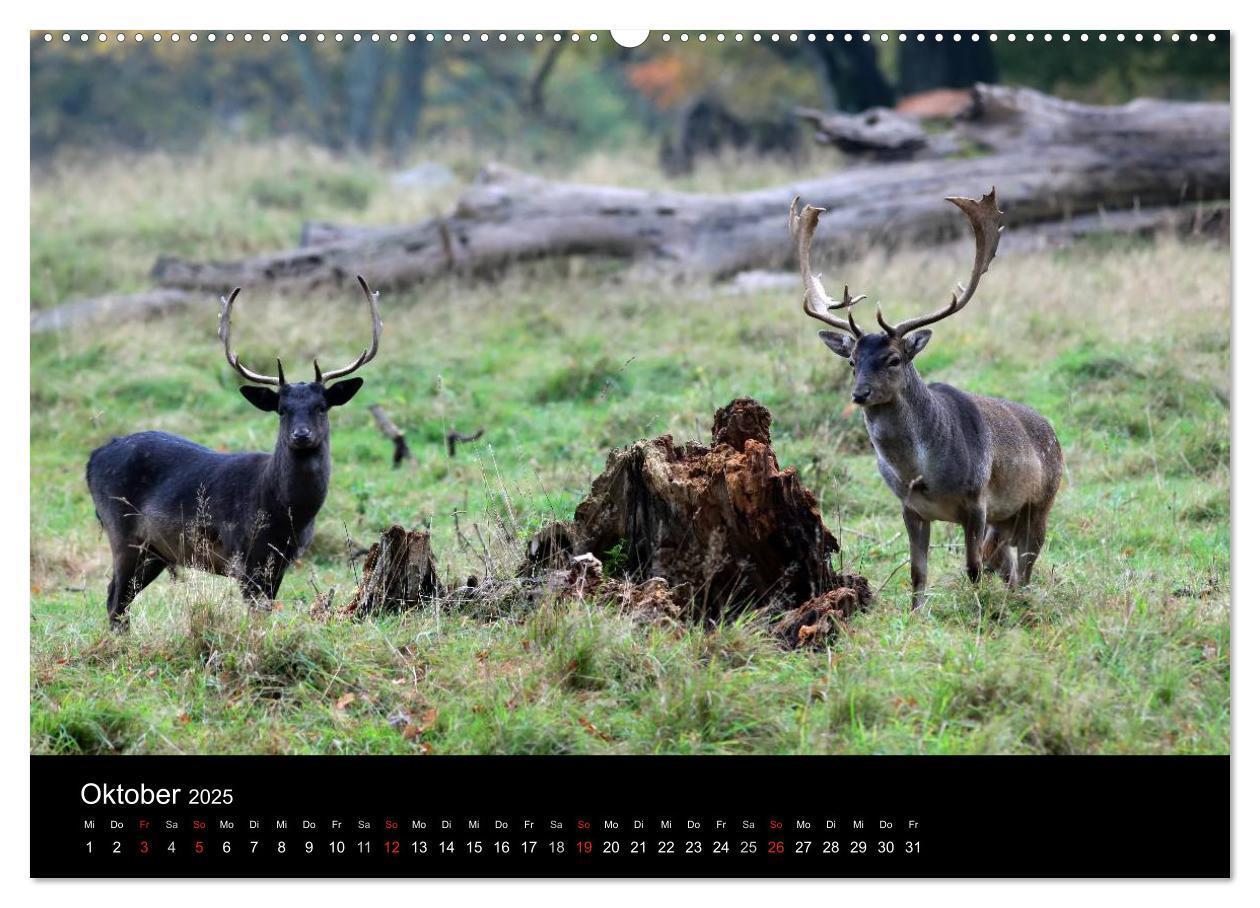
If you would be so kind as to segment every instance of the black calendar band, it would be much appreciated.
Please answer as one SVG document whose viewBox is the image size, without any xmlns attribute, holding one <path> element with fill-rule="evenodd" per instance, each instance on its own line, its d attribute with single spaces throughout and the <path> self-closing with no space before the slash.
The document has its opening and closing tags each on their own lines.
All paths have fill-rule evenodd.
<svg viewBox="0 0 1260 908">
<path fill-rule="evenodd" d="M 1230 768 L 1228 756 L 1162 757 L 363 757 L 68 757 L 32 756 L 32 877 L 1003 877 L 1227 877 L 1230 873 Z"/>
</svg>

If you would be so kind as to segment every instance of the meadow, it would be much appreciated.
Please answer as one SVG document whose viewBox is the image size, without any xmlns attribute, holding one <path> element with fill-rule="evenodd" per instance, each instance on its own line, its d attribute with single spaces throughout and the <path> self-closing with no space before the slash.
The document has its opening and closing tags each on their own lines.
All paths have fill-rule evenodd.
<svg viewBox="0 0 1260 908">
<path fill-rule="evenodd" d="M 966 313 L 940 326 L 918 365 L 926 378 L 1031 404 L 1056 425 L 1069 467 L 1031 587 L 1012 593 L 993 577 L 966 581 L 958 528 L 934 524 L 928 605 L 912 615 L 900 509 L 878 476 L 859 413 L 847 406 L 849 369 L 819 343 L 795 284 L 743 290 L 727 285 L 624 283 L 616 266 L 592 259 L 519 267 L 496 284 L 450 281 L 381 296 L 387 332 L 360 396 L 333 415 L 333 484 L 311 551 L 287 574 L 275 612 L 247 610 L 231 582 L 190 572 L 160 578 L 133 603 L 130 635 L 108 633 L 104 605 L 110 555 L 82 478 L 88 452 L 114 435 L 160 428 L 224 450 L 272 448 L 276 421 L 245 403 L 215 335 L 217 302 L 149 322 L 101 325 L 31 338 L 31 751 L 41 753 L 1219 753 L 1230 751 L 1230 258 L 1227 246 L 1205 240 L 1096 238 L 1065 249 L 1002 253 Z M 360 562 L 346 556 L 392 523 L 431 527 L 446 578 L 512 572 L 527 536 L 548 520 L 569 517 L 612 448 L 664 433 L 705 442 L 713 410 L 742 395 L 769 406 L 780 464 L 796 468 L 842 542 L 843 568 L 866 574 L 881 593 L 824 651 L 783 652 L 759 621 L 739 618 L 715 629 L 642 625 L 597 598 L 473 611 L 445 606 L 360 621 L 332 618 L 311 606 L 331 588 L 335 608 L 354 590 Z M 400 223 L 446 206 L 475 168 L 462 153 L 449 156 L 456 183 L 431 190 L 395 188 L 369 161 L 345 162 L 280 143 L 174 156 L 66 161 L 35 174 L 32 185 L 32 306 L 140 287 L 158 254 L 223 257 L 291 245 L 303 219 Z M 279 300 L 243 294 L 234 337 L 243 360 L 260 368 L 279 353 L 290 376 L 355 356 L 368 335 L 361 299 Z M 842 268 L 820 263 L 833 290 L 843 281 L 879 300 L 893 319 L 940 304 L 971 263 L 967 247 L 866 255 Z M 728 160 L 669 186 L 710 190 L 785 183 L 798 168 Z M 565 168 L 569 178 L 664 185 L 645 159 L 603 155 Z M 396 470 L 367 410 L 378 402 L 407 433 L 417 461 Z M 449 428 L 486 433 L 448 458 L 444 438 Z M 802 169 L 830 166 L 816 155 Z"/>
</svg>

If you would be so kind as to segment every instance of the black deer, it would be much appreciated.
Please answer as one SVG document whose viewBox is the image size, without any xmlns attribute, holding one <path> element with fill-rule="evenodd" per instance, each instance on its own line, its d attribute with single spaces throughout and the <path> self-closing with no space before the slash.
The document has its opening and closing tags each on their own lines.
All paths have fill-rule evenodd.
<svg viewBox="0 0 1260 908">
<path fill-rule="evenodd" d="M 166 570 L 184 565 L 235 578 L 247 600 L 256 605 L 273 601 L 289 564 L 312 541 L 315 518 L 325 501 L 331 474 L 328 409 L 348 402 L 363 384 L 357 377 L 333 384 L 327 382 L 351 374 L 376 356 L 382 329 L 376 294 L 358 277 L 372 316 L 372 344 L 351 365 L 324 373 L 314 361 L 315 381 L 287 383 L 279 358 L 275 377 L 257 373 L 242 365 L 231 344 L 231 312 L 240 288 L 222 301 L 219 332 L 229 364 L 252 385 L 240 386 L 241 394 L 258 409 L 279 414 L 279 433 L 272 453 L 220 453 L 171 434 L 151 431 L 115 438 L 91 453 L 85 473 L 98 518 L 109 536 L 114 571 L 108 589 L 107 613 L 111 629 L 126 630 L 128 607 L 136 595 Z"/>
<path fill-rule="evenodd" d="M 789 206 L 789 227 L 798 245 L 798 258 L 805 287 L 804 308 L 806 314 L 844 332 L 822 331 L 819 336 L 830 350 L 848 360 L 854 374 L 853 402 L 861 407 L 881 476 L 900 501 L 909 540 L 914 609 L 924 603 L 931 521 L 959 523 L 964 528 L 966 567 L 971 581 L 978 581 L 983 566 L 1001 575 L 1012 587 L 1027 583 L 1045 539 L 1048 516 L 1056 496 L 1064 465 L 1060 445 L 1051 423 L 1027 406 L 999 398 L 970 394 L 943 383 L 925 384 L 912 362 L 933 335 L 926 327 L 960 312 L 971 299 L 996 253 L 1002 228 L 994 189 L 981 199 L 949 198 L 966 216 L 975 234 L 976 252 L 969 285 L 959 284 L 949 303 L 935 312 L 890 326 L 877 307 L 878 332 L 864 332 L 853 318 L 852 307 L 866 297 L 851 297 L 846 285 L 840 302 L 829 297 L 810 265 L 810 248 L 822 208 Z M 828 313 L 845 309 L 845 319 Z"/>
</svg>

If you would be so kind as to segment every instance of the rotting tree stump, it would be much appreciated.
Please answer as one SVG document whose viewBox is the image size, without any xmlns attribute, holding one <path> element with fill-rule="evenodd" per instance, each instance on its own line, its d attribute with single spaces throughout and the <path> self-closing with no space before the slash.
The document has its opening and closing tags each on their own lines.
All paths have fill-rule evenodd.
<svg viewBox="0 0 1260 908">
<path fill-rule="evenodd" d="M 667 435 L 613 452 L 570 524 L 545 528 L 528 546 L 523 573 L 564 566 L 557 559 L 588 551 L 635 583 L 663 577 L 690 618 L 713 620 L 750 608 L 769 610 L 770 615 L 833 591 L 839 581 L 830 564 L 830 555 L 839 549 L 836 539 L 823 523 L 815 497 L 801 483 L 795 469 L 781 469 L 770 442 L 771 412 L 754 400 L 741 397 L 715 413 L 711 447 L 692 443 L 680 447 Z"/>
<path fill-rule="evenodd" d="M 443 595 L 443 587 L 437 575 L 430 535 L 427 531 L 409 531 L 399 525 L 393 525 L 383 533 L 379 541 L 373 545 L 366 557 L 362 578 L 351 600 L 343 609 L 343 614 L 361 616 L 377 612 L 398 611 L 416 607 Z"/>
</svg>

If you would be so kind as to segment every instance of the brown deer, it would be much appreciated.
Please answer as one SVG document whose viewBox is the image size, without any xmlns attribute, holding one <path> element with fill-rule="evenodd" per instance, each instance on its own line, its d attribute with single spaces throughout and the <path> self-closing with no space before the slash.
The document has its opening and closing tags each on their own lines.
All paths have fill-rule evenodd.
<svg viewBox="0 0 1260 908">
<path fill-rule="evenodd" d="M 115 438 L 91 453 L 85 475 L 99 519 L 107 532 L 113 556 L 113 575 L 108 587 L 107 612 L 111 629 L 127 629 L 127 608 L 138 593 L 163 572 L 185 565 L 236 578 L 246 599 L 259 605 L 273 601 L 290 563 L 309 545 L 332 478 L 328 409 L 347 403 L 363 385 L 360 377 L 329 384 L 359 369 L 376 356 L 383 327 L 375 292 L 359 277 L 372 319 L 371 346 L 347 366 L 325 372 L 314 361 L 314 382 L 287 382 L 279 359 L 275 376 L 254 372 L 243 365 L 231 344 L 231 315 L 240 287 L 222 301 L 219 331 L 228 364 L 252 385 L 240 386 L 240 392 L 256 409 L 279 414 L 279 432 L 272 453 L 221 453 L 166 432 L 149 431 Z"/>
<path fill-rule="evenodd" d="M 902 504 L 902 512 L 909 540 L 914 609 L 924 603 L 931 521 L 939 520 L 963 525 L 968 577 L 976 583 L 983 567 L 999 574 L 1013 587 L 1027 583 L 1045 538 L 1048 515 L 1055 498 L 1064 466 L 1061 448 L 1052 426 L 1044 417 L 1026 406 L 1003 399 L 970 394 L 943 383 L 925 384 L 912 362 L 932 337 L 925 327 L 960 312 L 971 299 L 997 250 L 1001 229 L 995 189 L 979 200 L 957 197 L 946 199 L 961 209 L 975 233 L 976 253 L 969 285 L 959 285 L 948 304 L 933 313 L 890 326 L 877 306 L 876 317 L 882 331 L 864 332 L 855 321 L 851 309 L 866 296 L 851 297 L 846 284 L 841 301 L 830 298 L 810 265 L 810 248 L 822 209 L 791 202 L 788 227 L 796 241 L 804 291 L 804 313 L 844 332 L 820 331 L 820 337 L 829 349 L 848 360 L 854 375 L 853 402 L 861 407 L 881 476 Z M 828 310 L 844 310 L 844 319 Z"/>
</svg>

